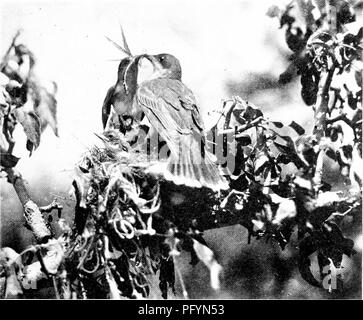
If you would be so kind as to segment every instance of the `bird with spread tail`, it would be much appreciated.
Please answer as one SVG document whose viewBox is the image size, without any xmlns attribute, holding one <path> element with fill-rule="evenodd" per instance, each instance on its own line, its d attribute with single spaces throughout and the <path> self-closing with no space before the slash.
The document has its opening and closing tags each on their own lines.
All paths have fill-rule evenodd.
<svg viewBox="0 0 363 320">
<path fill-rule="evenodd" d="M 169 54 L 159 54 L 157 55 L 143 55 L 143 57 L 150 61 L 153 67 L 152 75 L 138 86 L 134 99 L 134 110 L 141 110 L 145 115 L 152 126 L 166 143 L 170 151 L 170 154 L 164 174 L 165 179 L 170 180 L 177 184 L 186 185 L 192 187 L 208 187 L 215 191 L 228 188 L 228 183 L 221 174 L 217 165 L 213 160 L 214 156 L 206 149 L 204 126 L 196 100 L 191 90 L 181 82 L 182 72 L 180 64 L 177 58 Z"/>
</svg>

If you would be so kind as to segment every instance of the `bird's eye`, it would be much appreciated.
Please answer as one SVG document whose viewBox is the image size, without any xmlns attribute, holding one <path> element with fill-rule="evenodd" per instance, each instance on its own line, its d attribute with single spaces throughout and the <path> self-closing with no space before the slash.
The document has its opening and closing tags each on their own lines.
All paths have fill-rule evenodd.
<svg viewBox="0 0 363 320">
<path fill-rule="evenodd" d="M 159 59 L 160 63 L 161 62 L 165 60 L 165 56 L 161 56 Z"/>
</svg>

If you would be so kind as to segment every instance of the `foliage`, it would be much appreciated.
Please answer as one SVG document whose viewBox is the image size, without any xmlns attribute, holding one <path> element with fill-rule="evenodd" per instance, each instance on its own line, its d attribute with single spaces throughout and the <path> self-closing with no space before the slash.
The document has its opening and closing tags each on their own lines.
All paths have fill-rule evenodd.
<svg viewBox="0 0 363 320">
<path fill-rule="evenodd" d="M 27 138 L 26 145 L 26 149 L 31 153 L 37 149 L 40 143 L 41 133 L 49 123 L 56 135 L 58 134 L 57 130 L 56 107 L 57 102 L 54 95 L 56 90 L 52 93 L 42 86 L 34 73 L 35 59 L 32 53 L 27 47 L 22 44 L 15 44 L 20 33 L 19 31 L 15 36 L 10 46 L 2 60 L 1 69 L 0 123 L 1 135 L 0 145 L 1 151 L 1 167 L 5 168 L 14 167 L 17 163 L 18 159 L 12 154 L 14 148 L 15 142 L 13 138 L 13 132 L 19 122 L 23 128 Z"/>
</svg>

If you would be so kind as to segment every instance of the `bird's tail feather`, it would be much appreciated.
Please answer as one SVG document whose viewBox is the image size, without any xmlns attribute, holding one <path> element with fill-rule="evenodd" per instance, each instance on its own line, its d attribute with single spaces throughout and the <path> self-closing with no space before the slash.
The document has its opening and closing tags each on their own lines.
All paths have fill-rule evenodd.
<svg viewBox="0 0 363 320">
<path fill-rule="evenodd" d="M 218 167 L 213 160 L 213 157 L 206 149 L 203 157 L 202 154 L 200 144 L 196 139 L 191 138 L 191 136 L 186 136 L 180 144 L 184 148 L 179 148 L 179 152 L 176 154 L 172 153 L 167 166 L 167 171 L 165 174 L 165 178 L 172 181 L 176 184 L 199 188 L 202 187 L 208 187 L 215 191 L 228 189 L 228 184 L 225 178 L 221 174 Z"/>
</svg>

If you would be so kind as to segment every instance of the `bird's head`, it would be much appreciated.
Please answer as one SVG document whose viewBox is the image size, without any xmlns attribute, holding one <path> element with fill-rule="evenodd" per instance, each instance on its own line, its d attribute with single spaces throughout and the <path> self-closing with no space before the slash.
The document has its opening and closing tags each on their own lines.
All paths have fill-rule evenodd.
<svg viewBox="0 0 363 320">
<path fill-rule="evenodd" d="M 104 142 L 106 147 L 114 149 L 118 149 L 124 151 L 128 151 L 129 147 L 129 144 L 125 139 L 121 132 L 120 132 L 116 130 L 110 130 L 106 131 L 101 135 L 95 133 L 95 135 L 99 138 Z"/>
<path fill-rule="evenodd" d="M 167 78 L 172 79 L 181 80 L 182 73 L 180 63 L 178 59 L 172 55 L 164 53 L 165 54 L 151 55 L 144 55 L 144 58 L 148 59 L 152 63 L 154 70 L 154 78 Z"/>
</svg>

